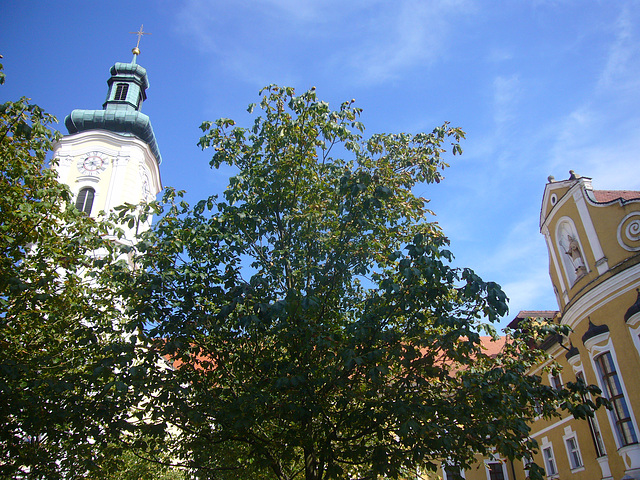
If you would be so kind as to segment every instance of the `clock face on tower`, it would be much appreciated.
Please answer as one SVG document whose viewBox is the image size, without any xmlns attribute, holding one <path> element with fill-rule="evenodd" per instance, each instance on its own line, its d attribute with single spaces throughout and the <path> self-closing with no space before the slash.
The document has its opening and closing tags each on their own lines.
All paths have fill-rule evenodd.
<svg viewBox="0 0 640 480">
<path fill-rule="evenodd" d="M 105 155 L 93 150 L 78 160 L 78 170 L 82 173 L 86 175 L 97 175 L 103 172 L 106 168 L 108 164 L 108 161 Z"/>
</svg>

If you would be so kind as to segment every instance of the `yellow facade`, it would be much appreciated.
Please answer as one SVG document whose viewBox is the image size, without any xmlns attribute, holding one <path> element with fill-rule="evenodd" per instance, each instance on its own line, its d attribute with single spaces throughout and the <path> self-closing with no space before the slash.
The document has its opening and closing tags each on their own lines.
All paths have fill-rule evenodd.
<svg viewBox="0 0 640 480">
<path fill-rule="evenodd" d="M 563 369 L 556 379 L 543 372 L 544 364 L 535 370 L 547 384 L 574 382 L 581 376 L 587 384 L 596 384 L 615 406 L 613 411 L 600 409 L 593 420 L 577 420 L 569 415 L 549 420 L 537 419 L 531 426 L 531 436 L 537 440 L 540 451 L 533 459 L 546 470 L 548 479 L 602 480 L 640 479 L 640 432 L 638 421 L 640 410 L 640 257 L 640 192 L 620 191 L 594 191 L 590 179 L 570 172 L 570 179 L 556 182 L 551 176 L 545 188 L 540 218 L 540 229 L 545 238 L 549 254 L 549 272 L 559 307 L 558 312 L 521 312 L 510 326 L 515 326 L 521 318 L 537 316 L 552 317 L 573 329 L 569 336 L 549 339 L 542 346 Z M 476 467 L 460 473 L 467 480 L 525 480 L 528 474 L 522 463 L 499 459 L 478 458 Z M 502 468 L 489 467 L 491 462 L 502 464 Z M 441 468 L 440 478 L 449 478 Z"/>
<path fill-rule="evenodd" d="M 594 191 L 590 179 L 571 173 L 569 180 L 557 181 L 551 178 L 545 188 L 540 221 L 540 226 L 549 250 L 549 271 L 560 309 L 559 321 L 573 329 L 568 338 L 557 339 L 547 346 L 547 351 L 563 368 L 560 379 L 563 383 L 582 378 L 589 384 L 597 384 L 616 407 L 613 411 L 599 410 L 594 421 L 576 420 L 569 416 L 549 422 L 540 419 L 532 425 L 532 435 L 538 442 L 541 452 L 536 459 L 539 464 L 544 465 L 549 478 L 604 479 L 640 478 L 640 451 L 637 415 L 640 411 L 640 338 L 640 313 L 636 312 L 640 272 L 640 192 L 616 191 Z"/>
</svg>

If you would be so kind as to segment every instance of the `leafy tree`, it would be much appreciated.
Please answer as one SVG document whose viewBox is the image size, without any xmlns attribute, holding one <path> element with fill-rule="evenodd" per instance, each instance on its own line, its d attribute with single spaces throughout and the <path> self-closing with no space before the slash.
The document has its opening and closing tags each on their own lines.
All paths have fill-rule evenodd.
<svg viewBox="0 0 640 480">
<path fill-rule="evenodd" d="M 102 480 L 183 480 L 187 478 L 184 471 L 178 469 L 173 467 L 171 459 L 159 451 L 157 455 L 147 451 L 141 452 L 130 449 L 123 450 L 119 446 L 112 449 L 107 449 L 105 457 L 101 463 L 98 471 L 91 478 Z"/>
<path fill-rule="evenodd" d="M 101 266 L 113 261 L 111 237 L 116 233 L 107 223 L 97 222 L 74 208 L 69 189 L 58 183 L 55 172 L 45 166 L 45 156 L 58 136 L 47 127 L 55 118 L 24 98 L 0 105 L 0 277 L 0 478 L 80 478 L 95 466 L 101 455 L 101 449 L 107 440 L 117 441 L 120 432 L 130 430 L 132 426 L 127 420 L 135 400 L 129 398 L 128 390 L 133 381 L 130 363 L 133 356 L 134 344 L 122 335 L 117 297 L 114 291 L 100 281 Z"/>
<path fill-rule="evenodd" d="M 535 445 L 527 439 L 527 420 L 537 415 L 535 407 L 541 402 L 546 416 L 581 403 L 578 385 L 560 392 L 542 385 L 539 377 L 527 375 L 527 368 L 542 358 L 540 352 L 527 346 L 535 327 L 516 333 L 502 355 L 489 356 L 483 348 L 479 332 L 495 333 L 490 324 L 507 312 L 507 299 L 497 283 L 482 281 L 472 270 L 452 268 L 445 235 L 431 218 L 426 200 L 411 193 L 416 184 L 440 182 L 447 141 L 453 154 L 461 153 L 462 130 L 445 124 L 426 134 L 376 134 L 364 140 L 359 108 L 347 101 L 336 112 L 317 98 L 314 88 L 297 97 L 292 89 L 272 86 L 261 91 L 263 116 L 257 116 L 251 128 L 239 128 L 229 118 L 203 124 L 202 148 L 214 148 L 211 166 L 232 165 L 238 169 L 221 199 L 212 196 L 190 207 L 174 191 L 168 191 L 162 219 L 140 239 L 133 256 L 138 268 L 118 279 L 125 291 L 127 314 L 156 341 L 147 360 L 150 398 L 144 409 L 150 425 L 171 425 L 180 432 L 171 452 L 198 472 L 198 478 L 356 479 L 405 478 L 433 470 L 444 458 L 467 467 L 476 453 L 486 453 L 492 447 L 510 458 L 521 457 Z M 175 368 L 158 371 L 151 368 L 158 353 L 174 362 Z"/>
</svg>

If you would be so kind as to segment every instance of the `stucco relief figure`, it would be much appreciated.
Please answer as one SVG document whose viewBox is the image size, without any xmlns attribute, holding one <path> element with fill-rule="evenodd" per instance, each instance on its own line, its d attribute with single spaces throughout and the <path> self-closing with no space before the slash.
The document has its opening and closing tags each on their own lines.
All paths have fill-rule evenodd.
<svg viewBox="0 0 640 480">
<path fill-rule="evenodd" d="M 579 277 L 586 274 L 586 270 L 585 265 L 580 249 L 579 245 L 575 237 L 567 235 L 568 246 L 564 252 L 569 256 L 574 267 L 576 275 Z"/>
</svg>

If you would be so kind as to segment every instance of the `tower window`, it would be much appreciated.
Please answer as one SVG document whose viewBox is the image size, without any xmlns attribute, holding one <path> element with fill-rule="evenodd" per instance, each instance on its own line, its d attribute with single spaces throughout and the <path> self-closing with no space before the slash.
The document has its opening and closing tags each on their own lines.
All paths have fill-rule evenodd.
<svg viewBox="0 0 640 480">
<path fill-rule="evenodd" d="M 114 98 L 114 100 L 126 100 L 127 95 L 128 91 L 129 85 L 124 83 L 121 83 L 117 84 L 116 92 Z"/>
<path fill-rule="evenodd" d="M 89 215 L 90 215 L 95 195 L 95 190 L 90 187 L 86 187 L 81 189 L 77 197 L 75 205 L 77 209 Z"/>
</svg>

